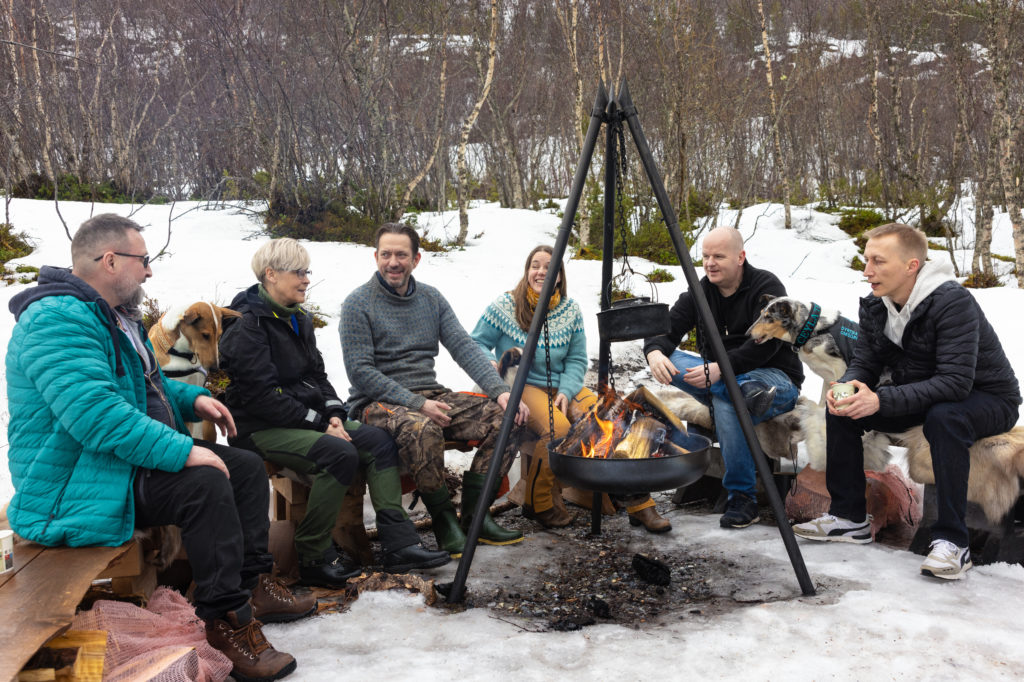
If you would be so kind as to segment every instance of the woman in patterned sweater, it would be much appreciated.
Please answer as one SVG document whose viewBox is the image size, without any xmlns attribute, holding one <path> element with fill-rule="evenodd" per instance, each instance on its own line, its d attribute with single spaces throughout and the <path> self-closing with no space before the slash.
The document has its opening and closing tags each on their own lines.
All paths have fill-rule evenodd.
<svg viewBox="0 0 1024 682">
<path fill-rule="evenodd" d="M 570 428 L 570 421 L 581 417 L 596 403 L 597 396 L 583 384 L 588 362 L 586 341 L 581 311 L 577 303 L 568 297 L 564 265 L 559 264 L 555 292 L 550 299 L 547 317 L 550 348 L 545 352 L 543 335 L 539 340 L 537 352 L 530 368 L 522 399 L 530 411 L 528 427 L 541 437 L 529 459 L 523 514 L 547 527 L 565 527 L 573 520 L 564 506 L 560 486 L 548 464 L 547 442 L 564 437 Z M 509 349 L 524 346 L 543 284 L 551 264 L 552 250 L 549 246 L 536 246 L 526 260 L 523 277 L 512 291 L 504 293 L 488 306 L 471 335 L 484 350 L 499 359 Z M 647 497 L 634 506 L 629 506 L 630 521 L 635 525 L 643 524 L 649 531 L 658 532 L 671 529 L 669 523 L 656 514 L 652 500 Z M 550 356 L 550 398 L 553 404 L 554 434 L 549 433 L 547 361 Z"/>
</svg>

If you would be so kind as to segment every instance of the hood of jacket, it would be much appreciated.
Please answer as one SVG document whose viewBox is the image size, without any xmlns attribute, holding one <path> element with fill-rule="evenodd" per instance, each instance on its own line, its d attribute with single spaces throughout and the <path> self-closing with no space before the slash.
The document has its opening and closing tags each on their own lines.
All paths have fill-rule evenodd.
<svg viewBox="0 0 1024 682">
<path fill-rule="evenodd" d="M 883 296 L 882 301 L 887 311 L 887 318 L 884 331 L 885 336 L 902 348 L 902 338 L 904 330 L 916 307 L 942 284 L 949 281 L 955 281 L 954 272 L 950 263 L 944 260 L 937 261 L 926 261 L 922 266 L 906 304 L 899 309 L 889 296 Z"/>
<path fill-rule="evenodd" d="M 70 268 L 60 268 L 44 265 L 39 271 L 37 286 L 27 289 L 11 298 L 8 308 L 17 321 L 24 312 L 32 303 L 51 296 L 70 296 L 87 303 L 92 303 L 97 307 L 111 335 L 116 359 L 116 376 L 124 376 L 125 372 L 122 362 L 118 340 L 119 331 L 116 320 L 116 316 L 109 304 L 93 287 L 71 272 Z"/>
</svg>

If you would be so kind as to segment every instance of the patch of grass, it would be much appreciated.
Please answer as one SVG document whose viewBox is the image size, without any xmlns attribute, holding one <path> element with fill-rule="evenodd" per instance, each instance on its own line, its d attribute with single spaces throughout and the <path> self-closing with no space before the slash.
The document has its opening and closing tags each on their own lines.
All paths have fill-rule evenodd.
<svg viewBox="0 0 1024 682">
<path fill-rule="evenodd" d="M 1009 256 L 1004 256 L 1006 255 L 992 253 L 991 256 L 994 259 L 1004 262 L 1012 263 L 1016 263 L 1015 257 Z"/>
<path fill-rule="evenodd" d="M 661 268 L 654 268 L 647 276 L 650 281 L 656 283 L 662 283 L 675 281 L 675 276 L 666 270 Z"/>
<path fill-rule="evenodd" d="M 947 251 L 948 253 L 949 248 L 944 244 L 937 242 L 928 241 L 928 248 L 934 250 Z"/>
<path fill-rule="evenodd" d="M 583 247 L 577 248 L 572 258 L 580 260 L 603 260 L 603 251 L 595 247 L 586 246 L 588 247 Z"/>
<path fill-rule="evenodd" d="M 273 207 L 266 213 L 264 218 L 268 233 L 273 238 L 288 237 L 320 242 L 349 242 L 373 246 L 373 238 L 378 226 L 374 220 L 338 201 L 333 201 L 320 209 L 310 207 L 301 210 L 279 209 Z"/>
<path fill-rule="evenodd" d="M 967 288 L 978 288 L 978 289 L 998 287 L 1002 285 L 997 276 L 992 273 L 981 273 L 977 272 L 969 275 L 962 284 Z"/>
<path fill-rule="evenodd" d="M 850 264 L 851 269 L 858 271 L 863 272 L 865 268 L 865 264 L 860 258 L 859 256 L 854 256 Z"/>
<path fill-rule="evenodd" d="M 38 274 L 39 268 L 32 266 L 23 264 L 18 266 L 14 269 L 16 273 L 34 273 Z"/>
<path fill-rule="evenodd" d="M 230 383 L 230 379 L 227 373 L 220 369 L 212 371 L 208 375 L 204 386 L 209 390 L 215 399 L 222 400 L 227 388 Z"/>
<path fill-rule="evenodd" d="M 856 237 L 860 235 L 864 232 L 874 227 L 886 223 L 885 217 L 877 211 L 870 209 L 845 209 L 840 212 L 841 216 L 837 226 L 849 235 Z"/>
<path fill-rule="evenodd" d="M 315 329 L 323 328 L 328 325 L 328 316 L 323 313 L 318 305 L 307 303 L 302 306 L 306 311 L 310 313 L 312 317 L 312 323 Z"/>
<path fill-rule="evenodd" d="M 14 233 L 12 224 L 6 223 L 0 223 L 0 263 L 5 263 L 10 260 L 23 257 L 28 255 L 32 252 L 33 248 L 27 241 L 27 236 L 23 233 Z"/>
<path fill-rule="evenodd" d="M 158 300 L 154 298 L 146 297 L 140 305 L 140 310 L 143 316 L 142 321 L 143 327 L 147 334 L 152 326 L 155 324 L 167 309 L 161 308 Z"/>
</svg>

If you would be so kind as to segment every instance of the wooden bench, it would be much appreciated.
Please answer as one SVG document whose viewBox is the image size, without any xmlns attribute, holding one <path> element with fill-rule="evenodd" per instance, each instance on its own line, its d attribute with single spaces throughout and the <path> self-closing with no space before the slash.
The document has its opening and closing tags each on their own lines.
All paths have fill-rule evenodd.
<svg viewBox="0 0 1024 682">
<path fill-rule="evenodd" d="M 95 580 L 110 579 L 114 594 L 137 594 L 147 598 L 156 585 L 156 568 L 145 563 L 141 541 L 134 539 L 118 547 L 89 547 L 85 548 L 47 547 L 29 542 L 20 542 L 15 546 L 13 570 L 0 575 L 0 640 L 4 647 L 4 655 L 0 657 L 0 680 L 13 679 L 39 648 L 68 629 L 80 603 Z"/>
</svg>

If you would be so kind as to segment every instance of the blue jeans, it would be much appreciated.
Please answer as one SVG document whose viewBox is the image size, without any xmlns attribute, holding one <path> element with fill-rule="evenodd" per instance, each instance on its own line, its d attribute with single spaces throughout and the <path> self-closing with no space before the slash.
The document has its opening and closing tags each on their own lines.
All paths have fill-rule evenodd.
<svg viewBox="0 0 1024 682">
<path fill-rule="evenodd" d="M 676 349 L 669 359 L 681 373 L 673 376 L 672 385 L 691 395 L 704 404 L 712 404 L 714 412 L 715 429 L 725 466 L 725 473 L 722 482 L 731 499 L 735 493 L 742 493 L 754 498 L 756 494 L 756 467 L 724 380 L 719 380 L 709 388 L 697 388 L 684 382 L 683 375 L 687 369 L 703 365 L 702 357 Z M 751 381 L 758 381 L 777 388 L 771 407 L 759 418 L 751 415 L 754 425 L 793 409 L 799 396 L 799 390 L 785 372 L 775 368 L 759 368 L 736 376 L 740 386 Z"/>
</svg>

